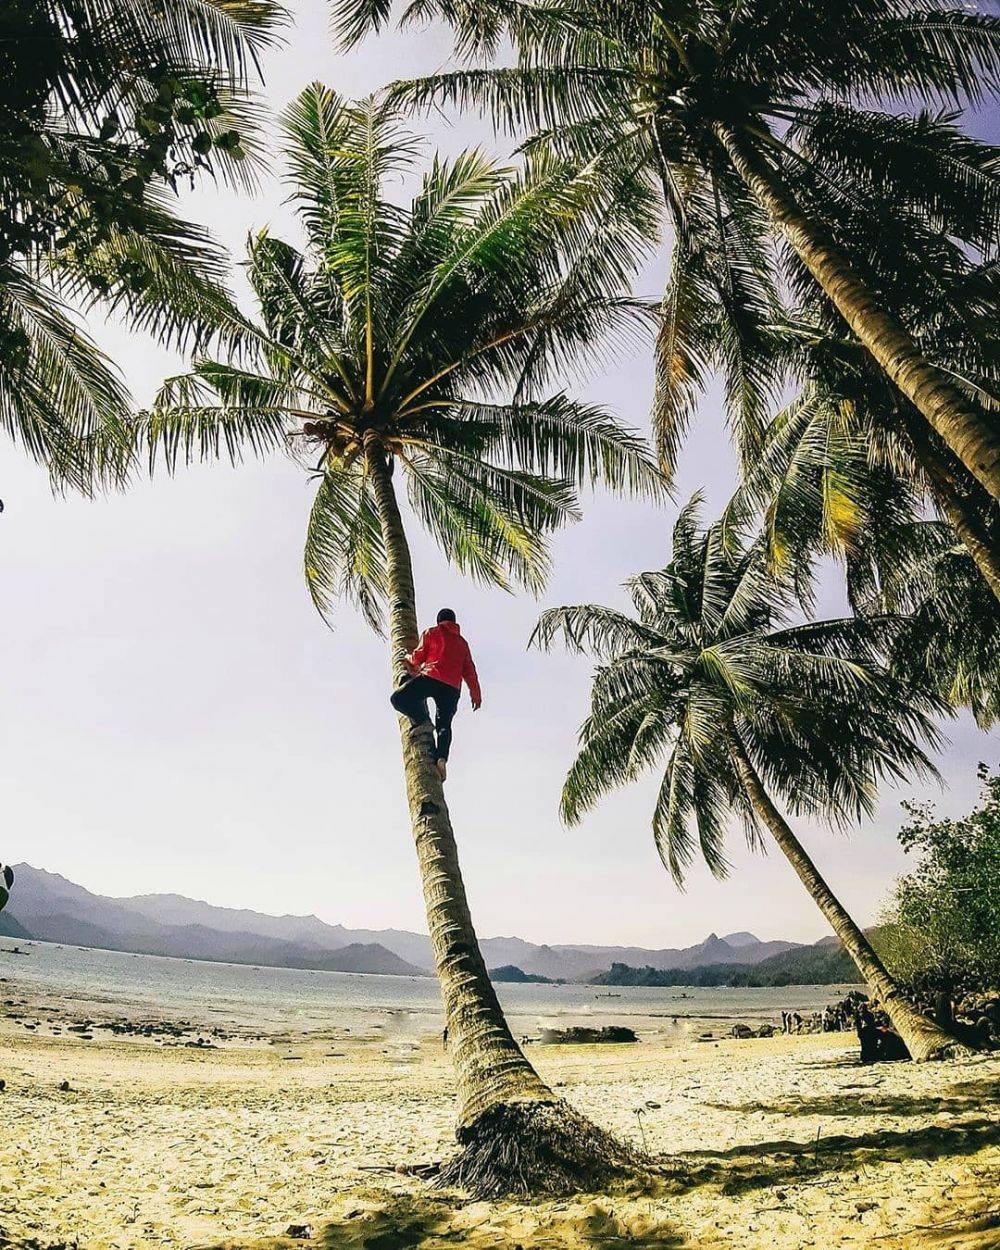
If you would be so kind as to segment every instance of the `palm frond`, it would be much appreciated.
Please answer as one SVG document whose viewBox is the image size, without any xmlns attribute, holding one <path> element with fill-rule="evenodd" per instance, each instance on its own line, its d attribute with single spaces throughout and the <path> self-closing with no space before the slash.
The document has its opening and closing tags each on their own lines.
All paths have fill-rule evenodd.
<svg viewBox="0 0 1000 1250">
<path fill-rule="evenodd" d="M 476 462 L 418 454 L 405 456 L 410 502 L 426 527 L 459 570 L 476 579 L 508 588 L 508 574 L 530 590 L 539 591 L 549 570 L 545 534 L 575 514 L 576 496 L 569 484 L 518 471 Z"/>
<path fill-rule="evenodd" d="M 173 473 L 179 465 L 222 458 L 235 465 L 242 463 L 247 453 L 260 458 L 286 445 L 290 394 L 287 384 L 264 375 L 249 374 L 225 363 L 206 360 L 198 363 L 192 372 L 165 380 L 152 411 L 140 415 L 133 423 L 132 440 L 138 455 L 147 459 L 151 468 L 161 457 L 168 471 Z"/>
<path fill-rule="evenodd" d="M 671 274 L 661 307 L 660 327 L 656 345 L 656 382 L 652 418 L 660 458 L 669 477 L 674 471 L 681 442 L 696 409 L 698 395 L 706 381 L 710 364 L 717 348 L 712 302 L 709 286 L 701 269 L 698 253 L 678 241 L 673 255 Z"/>
<path fill-rule="evenodd" d="M 514 405 L 494 405 L 470 402 L 462 403 L 452 437 L 459 441 L 470 426 L 482 435 L 482 451 L 489 451 L 539 474 L 589 486 L 600 485 L 638 497 L 655 499 L 663 495 L 665 483 L 646 443 L 638 435 L 624 428 L 604 410 L 575 400 L 563 393 L 539 402 Z M 439 422 L 440 442 L 446 446 L 451 429 Z"/>
<path fill-rule="evenodd" d="M 56 488 L 68 487 L 89 492 L 102 475 L 94 460 L 94 437 L 99 432 L 119 450 L 115 462 L 120 467 L 125 438 L 123 431 L 130 417 L 131 403 L 121 376 L 54 294 L 15 265 L 0 266 L 0 427 L 32 457 L 47 468 Z"/>
<path fill-rule="evenodd" d="M 540 617 L 528 643 L 549 650 L 558 639 L 572 652 L 595 655 L 600 658 L 610 658 L 630 649 L 662 645 L 666 640 L 647 627 L 622 613 L 597 605 L 579 605 L 545 610 Z"/>
<path fill-rule="evenodd" d="M 364 473 L 328 470 L 323 476 L 310 513 L 304 556 L 306 581 L 315 605 L 328 624 L 334 603 L 345 597 L 357 606 L 373 630 L 383 633 L 385 608 L 388 595 L 388 578 L 384 545 L 376 507 Z"/>
<path fill-rule="evenodd" d="M 348 50 L 361 42 L 369 33 L 377 32 L 388 22 L 392 9 L 392 0 L 334 0 L 332 8 L 332 19 L 333 29 L 342 47 Z"/>
</svg>

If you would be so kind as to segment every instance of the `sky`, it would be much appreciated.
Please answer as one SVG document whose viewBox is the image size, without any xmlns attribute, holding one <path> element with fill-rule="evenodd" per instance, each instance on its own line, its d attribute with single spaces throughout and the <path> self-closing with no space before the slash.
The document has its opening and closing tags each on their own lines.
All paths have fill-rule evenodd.
<svg viewBox="0 0 1000 1250">
<path fill-rule="evenodd" d="M 317 915 L 350 926 L 424 929 L 422 898 L 408 822 L 385 646 L 345 605 L 331 630 L 317 616 L 304 585 L 301 554 L 311 486 L 291 460 L 200 466 L 104 500 L 54 499 L 42 472 L 7 442 L 0 444 L 0 541 L 2 721 L 0 725 L 0 859 L 28 861 L 108 895 L 174 891 L 226 906 Z M 474 716 L 464 698 L 458 715 L 447 793 L 476 926 L 482 936 L 517 934 L 532 941 L 688 945 L 714 931 L 811 941 L 826 935 L 825 923 L 780 854 L 752 854 L 733 830 L 730 879 L 719 882 L 697 866 L 680 893 L 660 864 L 649 832 L 656 777 L 608 799 L 576 829 L 564 829 L 557 815 L 558 794 L 588 702 L 588 662 L 525 650 L 540 609 L 573 601 L 626 605 L 619 586 L 630 574 L 665 563 L 676 507 L 699 487 L 713 516 L 733 489 L 734 465 L 715 390 L 707 393 L 682 457 L 674 500 L 657 507 L 603 496 L 584 498 L 584 519 L 557 537 L 551 582 L 539 600 L 476 587 L 448 568 L 437 549 L 411 525 L 420 617 L 429 624 L 440 605 L 455 607 L 480 669 L 485 707 Z M 928 781 L 885 792 L 876 819 L 846 835 L 806 821 L 795 826 L 826 878 L 858 920 L 868 924 L 906 861 L 895 841 L 904 797 L 932 798 L 943 813 L 961 814 L 976 798 L 976 761 L 997 762 L 997 743 L 962 716 L 945 727 L 951 743 L 938 761 L 947 789 Z M 329 36 L 325 0 L 297 0 L 285 46 L 263 58 L 267 102 L 275 112 L 315 78 L 351 97 L 446 64 L 450 49 L 445 31 L 391 31 L 342 56 Z M 277 156 L 258 194 L 241 198 L 205 184 L 184 197 L 183 211 L 205 224 L 239 257 L 247 232 L 265 225 L 294 234 Z M 574 388 L 587 400 L 612 407 L 626 424 L 646 431 L 652 379 L 651 354 L 639 348 L 631 357 L 603 363 Z M 87 326 L 120 365 L 140 404 L 183 362 L 126 326 L 90 317 Z M 478 119 L 436 117 L 416 123 L 428 136 L 428 150 L 509 146 Z M 651 295 L 663 284 L 666 250 L 642 279 Z M 841 610 L 833 575 L 821 595 L 820 612 Z"/>
</svg>

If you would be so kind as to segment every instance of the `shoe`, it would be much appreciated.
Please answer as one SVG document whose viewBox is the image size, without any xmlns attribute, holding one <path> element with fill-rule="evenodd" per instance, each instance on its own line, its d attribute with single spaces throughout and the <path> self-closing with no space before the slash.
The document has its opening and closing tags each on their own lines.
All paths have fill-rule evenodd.
<svg viewBox="0 0 1000 1250">
<path fill-rule="evenodd" d="M 436 765 L 441 781 L 444 782 L 447 777 L 447 762 L 443 759 L 436 760 Z"/>
</svg>

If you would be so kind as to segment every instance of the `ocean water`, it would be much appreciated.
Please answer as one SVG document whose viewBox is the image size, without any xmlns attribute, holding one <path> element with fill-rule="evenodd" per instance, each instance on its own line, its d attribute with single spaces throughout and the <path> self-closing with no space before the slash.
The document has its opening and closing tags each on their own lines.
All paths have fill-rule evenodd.
<svg viewBox="0 0 1000 1250">
<path fill-rule="evenodd" d="M 379 976 L 250 966 L 142 955 L 6 939 L 0 945 L 0 1000 L 21 997 L 79 1007 L 80 1013 L 151 1017 L 205 1024 L 233 1023 L 267 1033 L 383 1028 L 395 1034 L 438 1034 L 444 1023 L 437 983 L 432 977 Z M 843 997 L 852 986 L 800 986 L 777 988 L 606 987 L 504 984 L 496 988 L 515 1034 L 535 1036 L 545 1027 L 624 1025 L 633 1028 L 643 1040 L 681 1041 L 739 1018 L 749 1023 L 778 1022 L 781 1010 L 814 1011 Z M 25 953 L 13 954 L 16 945 Z"/>
</svg>

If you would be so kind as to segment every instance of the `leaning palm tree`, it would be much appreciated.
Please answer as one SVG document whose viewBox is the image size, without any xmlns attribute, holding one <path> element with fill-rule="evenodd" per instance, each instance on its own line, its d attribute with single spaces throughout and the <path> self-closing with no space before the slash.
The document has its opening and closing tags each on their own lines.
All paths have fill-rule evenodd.
<svg viewBox="0 0 1000 1250">
<path fill-rule="evenodd" d="M 872 810 L 877 779 L 932 768 L 918 741 L 936 739 L 929 713 L 941 705 L 895 678 L 877 661 L 876 644 L 884 641 L 885 622 L 842 620 L 788 626 L 792 595 L 769 571 L 763 542 L 746 543 L 734 525 L 698 529 L 698 497 L 683 509 L 674 528 L 672 558 L 664 570 L 639 575 L 629 585 L 637 616 L 594 605 L 553 609 L 543 614 L 533 639 L 546 647 L 561 638 L 574 650 L 596 654 L 602 662 L 594 674 L 591 712 L 580 733 L 580 750 L 564 785 L 561 811 L 574 824 L 607 792 L 632 781 L 649 768 L 666 762 L 653 817 L 653 833 L 661 858 L 679 883 L 698 848 L 715 873 L 725 874 L 724 835 L 730 815 L 741 817 L 753 845 L 768 831 L 780 848 L 890 1016 L 914 1060 L 941 1055 L 955 1040 L 908 1003 L 861 931 L 826 883 L 772 798 L 776 793 L 795 814 L 821 814 L 839 823 Z"/>
<path fill-rule="evenodd" d="M 814 287 L 806 283 L 799 292 L 804 302 L 775 326 L 772 340 L 802 392 L 758 439 L 756 457 L 744 467 L 742 494 L 764 495 L 773 520 L 801 494 L 830 502 L 821 528 L 838 544 L 838 529 L 845 529 L 847 554 L 860 538 L 869 545 L 881 542 L 886 530 L 865 520 L 863 507 L 851 507 L 855 487 L 873 493 L 883 521 L 896 480 L 896 513 L 933 508 L 947 521 L 1000 602 L 1000 507 L 880 369 Z M 1000 410 L 1000 356 L 993 330 L 1000 307 L 1000 275 L 995 261 L 972 263 L 964 249 L 880 189 L 851 204 L 828 205 L 868 270 L 878 272 L 880 286 L 895 307 L 902 309 L 929 356 L 994 419 Z M 797 512 L 788 537 L 816 532 Z"/>
<path fill-rule="evenodd" d="M 170 468 L 192 458 L 291 450 L 317 486 L 305 544 L 305 573 L 316 604 L 326 614 L 341 595 L 353 600 L 375 628 L 388 630 L 393 676 L 398 681 L 418 637 L 414 580 L 400 492 L 405 484 L 411 510 L 458 569 L 489 584 L 540 586 L 546 570 L 546 536 L 576 511 L 576 485 L 597 483 L 653 498 L 661 489 L 659 469 L 643 442 L 606 415 L 561 393 L 540 397 L 539 388 L 554 365 L 564 369 L 601 337 L 639 331 L 650 310 L 626 296 L 595 289 L 575 221 L 582 189 L 558 166 L 519 176 L 476 151 L 432 163 L 408 208 L 387 199 L 386 187 L 410 168 L 415 143 L 400 127 L 397 109 L 378 98 L 348 104 L 320 85 L 312 85 L 288 108 L 283 125 L 293 193 L 307 243 L 304 253 L 264 232 L 250 240 L 247 269 L 260 317 L 210 308 L 225 356 L 196 360 L 190 373 L 167 381 L 153 410 L 135 426 L 135 445 L 153 460 L 163 457 Z M 449 1050 L 459 1078 L 459 1153 L 442 1175 L 480 1195 L 560 1191 L 603 1182 L 629 1162 L 629 1152 L 573 1111 L 544 1084 L 510 1034 L 473 929 L 430 729 L 399 718 L 406 785 L 434 957 L 443 995 Z"/>
<path fill-rule="evenodd" d="M 664 302 L 655 415 L 668 457 L 692 408 L 692 389 L 707 363 L 691 333 L 719 307 L 740 332 L 723 336 L 716 348 L 740 394 L 768 379 L 761 339 L 767 301 L 751 271 L 770 234 L 783 240 L 791 266 L 816 284 L 899 390 L 991 494 L 1000 499 L 1000 428 L 924 351 L 913 331 L 854 255 L 849 237 L 821 212 L 831 194 L 844 199 L 872 184 L 891 184 L 896 200 L 973 246 L 995 253 L 1000 215 L 996 151 L 948 127 L 871 107 L 919 99 L 950 106 L 989 96 L 1000 73 L 1000 20 L 950 0 L 849 0 L 836 4 L 805 0 L 693 0 L 679 5 L 630 0 L 411 0 L 407 17 L 441 16 L 455 28 L 461 53 L 493 53 L 507 36 L 517 50 L 517 66 L 447 72 L 399 86 L 400 97 L 419 104 L 454 101 L 486 107 L 504 124 L 577 161 L 631 171 L 634 182 L 661 187 L 676 238 L 672 275 Z M 387 0 L 336 0 L 334 18 L 348 43 L 389 20 Z"/>
</svg>

